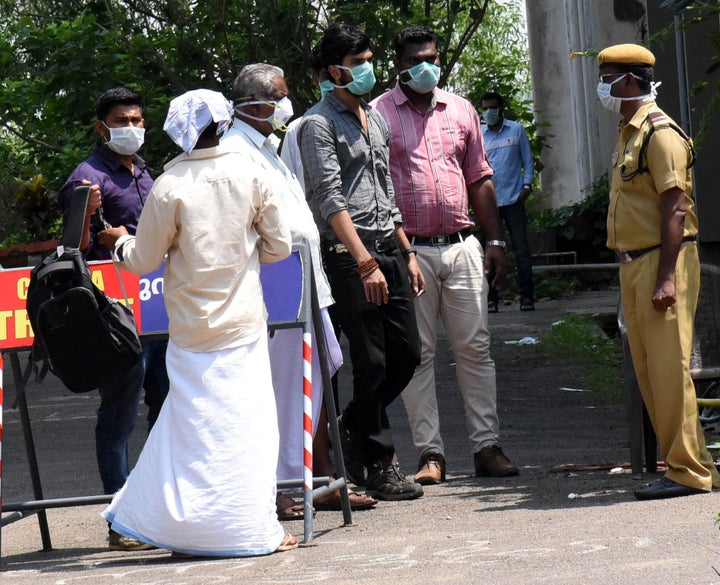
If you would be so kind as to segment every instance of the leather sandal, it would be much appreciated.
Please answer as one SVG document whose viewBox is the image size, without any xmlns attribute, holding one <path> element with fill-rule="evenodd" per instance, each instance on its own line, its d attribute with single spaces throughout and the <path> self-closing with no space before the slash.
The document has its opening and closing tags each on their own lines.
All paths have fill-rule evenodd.
<svg viewBox="0 0 720 585">
<path fill-rule="evenodd" d="M 304 518 L 304 505 L 297 503 L 287 494 L 278 493 L 276 497 L 276 512 L 280 521 L 303 520 Z M 313 507 L 313 517 L 315 513 L 315 509 Z"/>
<path fill-rule="evenodd" d="M 340 490 L 338 489 L 325 496 L 317 498 L 313 502 L 315 509 L 322 511 L 337 511 L 342 510 L 341 497 Z M 349 497 L 351 509 L 356 510 L 365 510 L 377 506 L 378 500 L 365 494 L 356 492 L 349 488 Z"/>
</svg>

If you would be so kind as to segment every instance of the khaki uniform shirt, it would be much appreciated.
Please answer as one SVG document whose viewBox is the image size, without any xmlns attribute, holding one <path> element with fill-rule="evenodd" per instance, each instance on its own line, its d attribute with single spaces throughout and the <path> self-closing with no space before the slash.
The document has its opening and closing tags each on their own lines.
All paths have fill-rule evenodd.
<svg viewBox="0 0 720 585">
<path fill-rule="evenodd" d="M 655 131 L 646 148 L 642 161 L 638 160 L 643 140 L 652 127 L 647 118 L 649 112 L 661 112 L 654 101 L 650 101 L 639 109 L 629 123 L 621 122 L 619 136 L 612 159 L 612 175 L 607 224 L 607 246 L 612 249 L 636 250 L 660 245 L 661 229 L 661 194 L 675 186 L 684 191 L 688 212 L 685 219 L 684 237 L 697 235 L 698 224 L 692 199 L 692 181 L 690 167 L 692 155 L 688 142 L 667 123 L 656 123 Z M 649 167 L 649 172 L 634 174 L 639 167 Z"/>
</svg>

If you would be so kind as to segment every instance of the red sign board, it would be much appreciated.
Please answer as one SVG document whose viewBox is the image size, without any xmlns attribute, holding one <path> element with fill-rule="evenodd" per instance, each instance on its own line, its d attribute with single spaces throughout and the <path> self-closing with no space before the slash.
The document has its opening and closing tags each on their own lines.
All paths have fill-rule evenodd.
<svg viewBox="0 0 720 585">
<path fill-rule="evenodd" d="M 32 345 L 34 336 L 26 309 L 27 290 L 29 285 L 31 268 L 20 268 L 16 269 L 0 270 L 0 350 L 27 348 Z M 125 302 L 118 276 L 111 260 L 106 262 L 91 262 L 89 265 L 94 284 L 109 296 Z M 136 322 L 140 332 L 141 312 L 139 276 L 126 271 L 120 270 L 121 275 L 130 306 L 133 310 Z"/>
</svg>

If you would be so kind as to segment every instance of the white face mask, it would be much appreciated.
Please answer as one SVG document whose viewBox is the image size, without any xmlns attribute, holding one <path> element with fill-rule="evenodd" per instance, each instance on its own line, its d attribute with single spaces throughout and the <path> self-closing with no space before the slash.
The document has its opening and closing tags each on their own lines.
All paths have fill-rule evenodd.
<svg viewBox="0 0 720 585">
<path fill-rule="evenodd" d="M 646 101 L 654 99 L 657 94 L 655 88 L 661 83 L 651 83 L 651 93 L 639 96 L 625 97 L 611 96 L 611 89 L 613 85 L 623 79 L 626 75 L 622 75 L 610 83 L 604 82 L 601 77 L 597 87 L 597 94 L 603 106 L 607 109 L 616 113 L 620 113 L 622 102 L 627 101 L 637 101 L 639 100 Z M 631 73 L 637 79 L 642 79 L 635 75 Z"/>
<path fill-rule="evenodd" d="M 145 129 L 133 126 L 117 127 L 108 127 L 103 121 L 103 123 L 110 133 L 110 139 L 106 141 L 107 146 L 116 153 L 127 156 L 135 154 L 141 148 L 144 143 L 144 137 Z"/>
<path fill-rule="evenodd" d="M 262 121 L 267 121 L 274 130 L 286 131 L 288 127 L 284 125 L 292 118 L 294 113 L 292 103 L 287 96 L 276 102 L 258 100 L 240 103 L 236 109 L 237 114 L 247 118 Z M 274 111 L 272 115 L 267 118 L 261 118 L 253 116 L 244 112 L 239 106 L 251 105 L 264 104 L 274 107 Z"/>
</svg>

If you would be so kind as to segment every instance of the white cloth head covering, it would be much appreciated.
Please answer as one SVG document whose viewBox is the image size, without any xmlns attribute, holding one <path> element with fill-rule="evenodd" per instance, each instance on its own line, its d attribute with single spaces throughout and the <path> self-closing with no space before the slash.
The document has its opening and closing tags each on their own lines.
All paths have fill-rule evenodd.
<svg viewBox="0 0 720 585">
<path fill-rule="evenodd" d="M 218 122 L 218 135 L 226 130 L 232 119 L 233 113 L 233 105 L 219 92 L 203 89 L 189 91 L 175 98 L 171 101 L 168 113 L 163 128 L 173 141 L 184 151 L 188 153 L 194 148 L 198 138 L 205 128 L 212 122 Z"/>
</svg>

